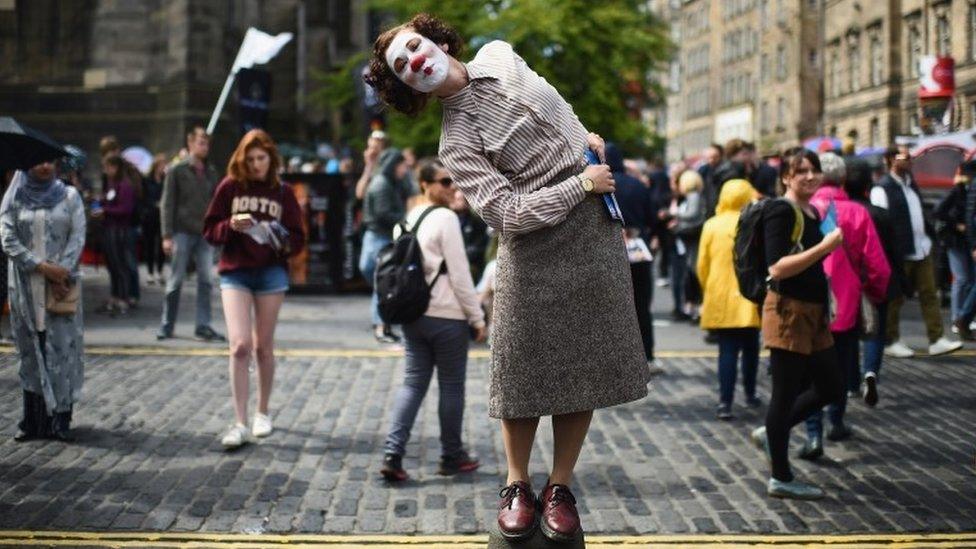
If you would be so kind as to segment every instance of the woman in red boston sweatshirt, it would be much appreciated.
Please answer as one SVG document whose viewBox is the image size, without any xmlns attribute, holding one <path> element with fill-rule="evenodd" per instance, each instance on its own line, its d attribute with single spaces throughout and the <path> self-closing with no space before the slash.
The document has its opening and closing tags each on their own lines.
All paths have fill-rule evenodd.
<svg viewBox="0 0 976 549">
<path fill-rule="evenodd" d="M 227 325 L 230 349 L 230 378 L 236 422 L 221 440 L 224 448 L 236 448 L 246 443 L 251 435 L 262 438 L 273 431 L 268 409 L 275 367 L 273 350 L 274 334 L 280 308 L 289 285 L 287 258 L 301 249 L 305 241 L 301 210 L 291 188 L 280 181 L 277 170 L 281 164 L 276 146 L 266 131 L 255 129 L 245 134 L 229 161 L 227 175 L 217 188 L 207 211 L 204 223 L 204 236 L 210 244 L 223 246 L 218 265 L 225 321 Z M 249 389 L 249 364 L 253 353 L 256 359 L 259 385 L 257 408 L 250 432 L 246 424 Z"/>
</svg>

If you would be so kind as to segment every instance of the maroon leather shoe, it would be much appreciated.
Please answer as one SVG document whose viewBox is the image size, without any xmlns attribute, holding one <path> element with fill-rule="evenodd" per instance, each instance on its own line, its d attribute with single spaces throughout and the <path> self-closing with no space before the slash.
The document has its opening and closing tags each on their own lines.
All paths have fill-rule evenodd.
<svg viewBox="0 0 976 549">
<path fill-rule="evenodd" d="M 564 543 L 574 541 L 581 529 L 580 519 L 576 507 L 576 500 L 567 486 L 560 484 L 548 484 L 543 491 L 541 499 L 542 515 L 540 522 L 540 526 L 544 535 L 552 541 Z"/>
<path fill-rule="evenodd" d="M 536 526 L 536 516 L 535 497 L 529 484 L 524 481 L 517 481 L 502 489 L 499 494 L 502 499 L 500 503 L 497 520 L 500 532 L 505 539 L 518 540 L 526 538 L 532 535 Z"/>
</svg>

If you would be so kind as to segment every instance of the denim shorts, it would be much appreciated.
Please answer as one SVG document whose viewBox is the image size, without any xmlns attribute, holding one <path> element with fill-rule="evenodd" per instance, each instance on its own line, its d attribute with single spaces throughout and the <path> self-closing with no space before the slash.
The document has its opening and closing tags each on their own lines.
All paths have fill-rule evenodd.
<svg viewBox="0 0 976 549">
<path fill-rule="evenodd" d="M 225 272 L 220 274 L 220 288 L 247 291 L 255 295 L 261 295 L 286 292 L 289 288 L 289 276 L 286 268 L 279 265 L 255 268 L 243 268 Z"/>
</svg>

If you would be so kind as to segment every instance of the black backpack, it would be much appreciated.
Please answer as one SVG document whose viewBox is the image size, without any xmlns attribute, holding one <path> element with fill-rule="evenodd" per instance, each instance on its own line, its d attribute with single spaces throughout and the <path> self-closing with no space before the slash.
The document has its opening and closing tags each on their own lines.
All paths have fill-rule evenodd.
<svg viewBox="0 0 976 549">
<path fill-rule="evenodd" d="M 441 206 L 431 206 L 424 211 L 410 231 L 401 223 L 402 233 L 397 239 L 381 249 L 377 258 L 377 266 L 375 271 L 374 288 L 378 297 L 378 304 L 380 316 L 385 323 L 392 324 L 410 323 L 420 318 L 427 310 L 430 298 L 430 291 L 440 275 L 446 272 L 446 263 L 442 263 L 437 275 L 429 285 L 426 283 L 423 266 L 423 255 L 416 234 L 421 224 L 428 214 Z"/>
<path fill-rule="evenodd" d="M 764 302 L 769 282 L 768 267 L 765 256 L 765 240 L 763 228 L 763 214 L 775 200 L 786 200 L 784 199 L 764 199 L 750 204 L 741 209 L 734 241 L 733 256 L 733 266 L 741 295 L 752 302 L 760 305 Z M 796 219 L 791 236 L 791 241 L 795 246 L 799 243 L 804 227 L 803 213 L 792 202 L 786 201 L 794 211 Z"/>
</svg>

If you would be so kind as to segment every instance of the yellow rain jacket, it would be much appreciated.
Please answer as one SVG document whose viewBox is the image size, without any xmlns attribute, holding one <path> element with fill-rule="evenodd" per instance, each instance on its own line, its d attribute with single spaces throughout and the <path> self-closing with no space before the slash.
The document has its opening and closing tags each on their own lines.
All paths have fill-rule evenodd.
<svg viewBox="0 0 976 549">
<path fill-rule="evenodd" d="M 733 266 L 733 253 L 734 241 L 740 210 L 759 195 L 748 181 L 740 179 L 727 181 L 722 187 L 715 216 L 705 222 L 701 236 L 697 264 L 697 272 L 704 296 L 701 312 L 701 328 L 706 329 L 761 327 L 757 306 L 745 298 L 740 293 Z"/>
</svg>

